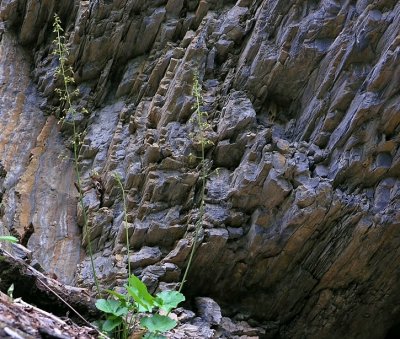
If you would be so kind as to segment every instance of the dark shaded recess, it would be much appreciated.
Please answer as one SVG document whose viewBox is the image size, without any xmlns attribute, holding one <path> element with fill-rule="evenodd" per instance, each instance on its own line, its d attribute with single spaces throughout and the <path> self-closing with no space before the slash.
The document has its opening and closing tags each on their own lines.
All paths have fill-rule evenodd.
<svg viewBox="0 0 400 339">
<path fill-rule="evenodd" d="M 74 7 L 74 1 L 69 1 L 65 2 L 56 2 L 55 9 L 54 7 L 53 13 L 57 13 L 61 20 L 61 25 L 64 31 L 68 31 L 67 27 L 73 24 L 74 22 L 73 18 L 75 17 L 78 7 Z M 18 1 L 17 14 L 12 15 L 18 20 L 8 20 L 7 23 L 11 22 L 11 25 L 6 28 L 13 30 L 17 35 L 19 35 L 26 12 L 26 4 L 24 7 L 24 2 Z M 47 40 L 50 41 L 54 38 L 53 27 L 53 20 L 54 16 L 52 16 L 50 22 L 47 23 L 45 37 L 48 37 Z M 29 42 L 23 47 L 33 48 L 37 45 L 38 41 L 34 40 Z M 42 26 L 35 26 L 36 30 L 42 29 Z M 38 31 L 35 37 L 39 36 Z"/>
<path fill-rule="evenodd" d="M 207 0 L 208 3 L 210 7 L 210 9 L 214 10 L 221 9 L 228 5 L 235 5 L 237 2 L 237 0 Z M 197 0 L 187 0 L 189 4 L 193 4 L 197 2 L 197 4 L 195 8 L 197 8 L 198 4 L 201 1 Z M 192 8 L 193 8 L 193 6 L 189 7 Z M 254 1 L 255 0 L 251 1 L 254 2 Z"/>
<path fill-rule="evenodd" d="M 23 236 L 22 236 L 20 241 L 23 246 L 27 247 L 28 242 L 30 238 L 34 232 L 34 227 L 32 223 L 32 222 L 26 227 L 24 227 L 24 232 Z"/>
<path fill-rule="evenodd" d="M 264 125 L 266 121 L 271 122 L 284 124 L 288 123 L 291 119 L 295 118 L 296 107 L 296 103 L 289 97 L 274 93 L 272 93 L 261 103 L 255 103 L 258 121 Z"/>
<path fill-rule="evenodd" d="M 43 281 L 47 285 L 51 285 L 50 287 L 75 309 L 89 322 L 100 318 L 101 314 L 94 306 L 95 301 L 87 296 L 82 295 L 82 291 L 69 289 L 60 284 L 51 284 L 51 280 L 40 276 L 40 273 L 33 269 L 27 264 L 21 260 L 8 256 L 6 252 L 0 249 L 0 291 L 6 293 L 11 284 L 14 284 L 13 298 L 21 298 L 26 302 L 58 316 L 64 316 L 68 313 L 70 318 L 78 324 L 85 325 L 79 317 L 63 302 L 53 293 L 43 285 Z"/>
<path fill-rule="evenodd" d="M 125 67 L 120 67 L 120 61 L 116 62 L 114 61 L 112 66 L 111 67 L 110 75 L 107 81 L 106 89 L 106 96 L 104 100 L 106 102 L 112 101 L 115 97 L 118 87 L 124 75 L 124 73 Z"/>
<path fill-rule="evenodd" d="M 385 337 L 385 339 L 396 339 L 400 338 L 400 323 L 397 323 L 391 327 L 387 333 Z"/>
</svg>

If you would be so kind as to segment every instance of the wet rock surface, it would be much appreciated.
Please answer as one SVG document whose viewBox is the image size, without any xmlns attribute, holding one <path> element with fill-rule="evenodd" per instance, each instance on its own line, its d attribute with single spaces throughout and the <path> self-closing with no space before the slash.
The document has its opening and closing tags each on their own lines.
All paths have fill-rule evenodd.
<svg viewBox="0 0 400 339">
<path fill-rule="evenodd" d="M 108 287 L 118 285 L 127 277 L 127 260 L 152 289 L 177 281 L 187 262 L 198 212 L 200 186 L 198 162 L 189 155 L 200 155 L 195 129 L 192 90 L 194 72 L 202 82 L 203 107 L 212 128 L 206 137 L 211 141 L 205 155 L 212 165 L 206 186 L 206 212 L 203 230 L 185 292 L 189 296 L 211 296 L 222 308 L 222 318 L 210 324 L 208 335 L 243 336 L 329 338 L 383 338 L 398 321 L 400 296 L 398 287 L 399 225 L 399 99 L 400 4 L 396 1 L 216 1 L 78 1 L 66 3 L 49 0 L 47 6 L 17 0 L 0 2 L 0 17 L 7 33 L 2 33 L 2 50 L 12 33 L 32 59 L 19 60 L 19 65 L 33 65 L 32 76 L 36 83 L 14 81 L 16 92 L 41 91 L 23 107 L 50 106 L 58 104 L 52 93 L 57 83 L 52 76 L 56 62 L 50 50 L 52 16 L 56 10 L 63 20 L 71 53 L 69 58 L 81 95 L 76 104 L 88 108 L 91 116 L 82 118 L 80 128 L 86 131 L 80 155 L 86 205 L 91 221 L 91 238 L 101 282 Z M 38 114 L 29 121 L 30 133 L 22 133 L 24 120 L 10 113 L 19 100 L 9 102 L 8 86 L 2 88 L 2 162 L 6 175 L 3 180 L 3 224 L 20 232 L 31 221 L 35 230 L 27 244 L 44 266 L 57 255 L 41 255 L 37 243 L 54 245 L 55 234 L 80 237 L 65 230 L 65 225 L 75 224 L 76 204 L 71 160 L 62 165 L 53 154 L 62 153 L 63 139 L 57 132 L 55 119 Z M 114 174 L 121 176 L 127 196 L 127 224 L 131 255 L 128 259 L 122 199 Z M 93 286 L 88 258 L 79 265 L 75 280 L 82 286 Z M 262 324 L 263 334 L 239 326 L 237 322 L 258 319 Z M 28 181 L 45 174 L 50 192 Z M 79 241 L 70 249 L 79 261 Z M 30 160 L 27 145 L 38 143 Z M 3 66 L 2 82 L 11 83 Z M 70 218 L 68 223 L 59 221 L 59 214 Z M 99 175 L 93 183 L 93 172 Z"/>
</svg>

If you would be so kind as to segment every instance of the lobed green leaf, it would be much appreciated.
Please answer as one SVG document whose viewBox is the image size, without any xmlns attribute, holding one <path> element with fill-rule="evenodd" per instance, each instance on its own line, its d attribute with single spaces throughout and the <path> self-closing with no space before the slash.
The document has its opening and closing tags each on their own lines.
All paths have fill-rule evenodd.
<svg viewBox="0 0 400 339">
<path fill-rule="evenodd" d="M 177 291 L 162 291 L 155 296 L 157 296 L 156 301 L 157 306 L 161 309 L 167 312 L 169 312 L 173 309 L 177 307 L 179 303 L 185 300 L 185 296 L 181 293 Z"/>
<path fill-rule="evenodd" d="M 100 310 L 108 314 L 111 314 L 119 317 L 120 316 L 126 315 L 128 313 L 128 309 L 126 307 L 122 307 L 121 302 L 116 300 L 112 300 L 98 299 L 95 304 L 96 307 Z"/>
<path fill-rule="evenodd" d="M 142 318 L 140 321 L 141 326 L 145 327 L 148 331 L 155 333 L 160 332 L 165 332 L 170 330 L 174 328 L 177 324 L 177 322 L 167 316 L 163 316 L 158 314 L 154 314 L 154 315 L 147 317 Z"/>
<path fill-rule="evenodd" d="M 102 330 L 106 332 L 110 332 L 116 328 L 118 326 L 122 324 L 122 319 L 118 317 L 116 318 L 109 318 L 105 321 L 104 322 L 102 326 Z"/>
<path fill-rule="evenodd" d="M 128 286 L 126 286 L 128 293 L 132 296 L 135 301 L 136 302 L 149 312 L 151 312 L 154 306 L 154 300 L 155 298 L 148 292 L 147 287 L 140 279 L 133 275 L 131 275 L 128 280 Z"/>
</svg>

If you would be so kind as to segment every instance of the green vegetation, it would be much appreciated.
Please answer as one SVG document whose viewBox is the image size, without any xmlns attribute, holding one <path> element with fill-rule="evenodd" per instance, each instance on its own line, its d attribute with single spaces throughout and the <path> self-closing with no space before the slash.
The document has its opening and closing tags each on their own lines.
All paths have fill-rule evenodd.
<svg viewBox="0 0 400 339">
<path fill-rule="evenodd" d="M 125 286 L 126 294 L 111 290 L 105 290 L 111 298 L 107 299 L 101 298 L 97 300 L 96 307 L 105 313 L 106 319 L 99 322 L 102 331 L 117 338 L 128 338 L 129 333 L 139 325 L 148 331 L 143 338 L 166 338 L 161 334 L 170 330 L 178 324 L 167 315 L 181 302 L 185 300 L 184 294 L 180 293 L 189 270 L 195 249 L 195 244 L 198 239 L 204 216 L 204 205 L 205 183 L 208 172 L 205 159 L 205 149 L 209 142 L 205 136 L 205 131 L 207 127 L 206 116 L 200 109 L 201 102 L 200 87 L 196 76 L 193 92 L 197 102 L 196 106 L 199 141 L 201 145 L 202 188 L 199 220 L 196 224 L 195 238 L 189 260 L 179 291 L 165 291 L 158 293 L 154 296 L 149 293 L 145 284 L 132 274 L 129 261 L 129 240 L 125 191 L 120 177 L 117 173 L 114 176 L 121 190 L 124 209 L 124 218 L 128 263 L 128 280 Z M 57 88 L 56 91 L 64 108 L 61 113 L 61 120 L 66 123 L 64 117 L 68 116 L 72 122 L 67 122 L 72 125 L 72 141 L 75 171 L 79 195 L 79 202 L 83 217 L 83 233 L 86 238 L 91 265 L 98 296 L 100 296 L 101 292 L 96 272 L 88 227 L 88 218 L 84 203 L 81 174 L 79 168 L 79 153 L 81 145 L 81 136 L 75 123 L 78 112 L 72 105 L 73 97 L 79 94 L 78 89 L 72 90 L 74 84 L 73 71 L 67 64 L 68 50 L 66 46 L 60 19 L 56 14 L 53 27 L 56 34 L 54 55 L 59 58 L 59 65 L 55 73 L 62 83 L 62 88 Z M 84 109 L 81 113 L 88 113 Z"/>
<path fill-rule="evenodd" d="M 73 133 L 72 138 L 74 161 L 74 165 L 79 195 L 79 201 L 83 217 L 83 233 L 87 241 L 93 276 L 98 294 L 100 295 L 100 289 L 94 263 L 93 254 L 88 227 L 88 220 L 86 210 L 84 204 L 84 199 L 81 180 L 81 176 L 79 166 L 79 159 L 78 159 L 81 142 L 80 138 L 81 136 L 78 132 L 75 119 L 79 112 L 72 106 L 72 98 L 80 93 L 77 89 L 71 91 L 71 87 L 74 83 L 73 72 L 72 68 L 66 65 L 68 53 L 69 53 L 65 43 L 65 39 L 62 34 L 63 30 L 61 26 L 61 20 L 56 14 L 54 18 L 53 31 L 57 34 L 54 42 L 55 47 L 53 54 L 57 56 L 59 60 L 59 65 L 55 73 L 58 78 L 62 80 L 62 88 L 58 88 L 55 90 L 64 106 L 63 110 L 64 116 L 71 115 L 72 119 L 72 127 Z"/>
<path fill-rule="evenodd" d="M 203 227 L 205 211 L 205 199 L 206 181 L 209 174 L 209 164 L 205 156 L 206 149 L 214 143 L 207 138 L 206 132 L 211 129 L 211 125 L 208 122 L 208 117 L 207 113 L 202 111 L 202 102 L 201 87 L 198 75 L 196 72 L 194 79 L 192 93 L 195 99 L 195 114 L 192 120 L 195 126 L 196 131 L 193 133 L 194 141 L 200 145 L 200 156 L 190 155 L 190 158 L 195 160 L 200 159 L 200 176 L 201 184 L 200 199 L 199 214 L 195 226 L 195 231 L 188 262 L 178 291 L 181 292 L 186 281 L 193 259 L 197 244 L 199 240 Z"/>
<path fill-rule="evenodd" d="M 126 235 L 126 241 L 128 264 L 128 283 L 124 286 L 127 293 L 123 294 L 110 290 L 105 290 L 113 299 L 98 299 L 95 306 L 106 314 L 106 320 L 99 322 L 102 331 L 117 338 L 127 338 L 131 330 L 134 330 L 137 324 L 148 331 L 143 338 L 167 338 L 160 333 L 168 331 L 175 327 L 177 324 L 175 320 L 171 319 L 168 315 L 179 303 L 186 299 L 180 292 L 174 291 L 164 291 L 159 293 L 154 297 L 149 293 L 145 284 L 132 274 L 129 259 L 130 255 L 126 203 L 125 193 L 121 178 L 118 174 L 113 174 L 121 190 L 122 194 L 124 213 L 124 220 Z"/>
<path fill-rule="evenodd" d="M 106 291 L 116 299 L 98 299 L 95 306 L 106 314 L 106 320 L 102 322 L 101 329 L 109 335 L 113 334 L 117 338 L 127 338 L 131 327 L 135 328 L 135 324 L 139 321 L 140 325 L 148 331 L 144 338 L 167 338 L 160 334 L 174 328 L 177 324 L 175 320 L 171 319 L 168 315 L 179 303 L 185 300 L 185 297 L 180 293 L 176 291 L 164 291 L 159 293 L 154 297 L 148 291 L 146 285 L 135 276 L 131 275 L 128 280 L 128 284 L 124 286 L 128 294 L 121 294 L 111 290 Z M 157 312 L 153 313 L 154 309 Z"/>
<path fill-rule="evenodd" d="M 145 338 L 165 338 L 160 334 L 173 328 L 178 324 L 167 315 L 186 297 L 176 291 L 164 291 L 159 293 L 154 297 L 148 291 L 146 285 L 131 273 L 129 261 L 129 241 L 125 192 L 120 176 L 115 173 L 115 178 L 122 192 L 128 259 L 128 282 L 125 286 L 127 293 L 123 294 L 109 290 L 105 291 L 115 299 L 98 299 L 95 306 L 106 314 L 106 320 L 101 323 L 101 329 L 110 335 L 120 338 L 127 338 L 131 329 L 139 321 L 140 325 L 148 331 Z M 72 97 L 78 94 L 77 90 L 72 91 L 70 88 L 74 83 L 72 68 L 66 66 L 68 53 L 62 33 L 61 20 L 55 15 L 54 32 L 58 35 L 54 41 L 56 48 L 54 53 L 59 59 L 60 64 L 56 71 L 56 75 L 62 80 L 63 88 L 56 90 L 64 107 L 64 117 L 68 114 L 72 115 L 73 149 L 75 169 L 79 194 L 79 202 L 81 206 L 84 222 L 83 232 L 87 239 L 89 254 L 98 295 L 101 294 L 93 259 L 93 255 L 89 236 L 86 210 L 83 201 L 83 193 L 78 159 L 81 142 L 77 129 L 75 118 L 78 113 L 72 104 Z M 161 314 L 162 310 L 166 314 Z"/>
<path fill-rule="evenodd" d="M 132 274 L 129 259 L 130 255 L 129 246 L 129 239 L 125 191 L 120 176 L 115 173 L 114 176 L 121 190 L 122 194 L 124 213 L 124 218 L 128 264 L 128 283 L 124 286 L 127 293 L 123 294 L 110 290 L 105 291 L 115 299 L 98 299 L 95 306 L 106 314 L 106 320 L 99 322 L 102 331 L 117 338 L 127 338 L 131 330 L 134 330 L 138 323 L 148 331 L 143 338 L 166 338 L 161 333 L 168 331 L 175 327 L 177 324 L 175 320 L 171 319 L 168 315 L 179 303 L 186 299 L 180 292 L 174 291 L 164 291 L 159 293 L 154 297 L 149 293 L 145 284 Z"/>
<path fill-rule="evenodd" d="M 0 241 L 4 241 L 13 243 L 17 243 L 18 241 L 18 239 L 16 237 L 12 236 L 0 236 Z"/>
</svg>

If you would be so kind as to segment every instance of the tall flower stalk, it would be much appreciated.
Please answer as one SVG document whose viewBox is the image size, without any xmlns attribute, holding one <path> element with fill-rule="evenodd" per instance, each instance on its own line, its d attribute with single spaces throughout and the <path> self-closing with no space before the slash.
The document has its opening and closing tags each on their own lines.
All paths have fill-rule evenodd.
<svg viewBox="0 0 400 339">
<path fill-rule="evenodd" d="M 194 253 L 195 253 L 200 236 L 203 227 L 205 211 L 205 198 L 206 182 L 209 172 L 208 164 L 204 154 L 208 144 L 209 145 L 213 143 L 206 137 L 206 131 L 211 127 L 207 121 L 208 116 L 207 113 L 202 111 L 202 103 L 201 86 L 199 82 L 198 74 L 195 74 L 194 78 L 194 82 L 192 90 L 192 94 L 195 100 L 195 116 L 194 120 L 198 130 L 195 136 L 200 145 L 200 178 L 201 182 L 200 201 L 199 212 L 197 220 L 195 224 L 195 231 L 188 261 L 178 291 L 181 292 L 183 288 L 193 261 Z"/>
<path fill-rule="evenodd" d="M 91 267 L 97 292 L 100 296 L 100 289 L 95 267 L 94 262 L 93 253 L 88 226 L 88 218 L 84 203 L 84 197 L 82 187 L 82 181 L 79 166 L 79 152 L 81 144 L 80 135 L 78 132 L 76 124 L 76 118 L 79 112 L 72 106 L 72 97 L 80 94 L 78 89 L 71 91 L 69 88 L 75 84 L 72 67 L 66 65 L 67 59 L 69 52 L 65 42 L 65 38 L 62 34 L 63 30 L 61 26 L 61 21 L 57 14 L 54 15 L 53 32 L 56 33 L 56 38 L 53 42 L 55 46 L 53 53 L 59 60 L 59 65 L 55 72 L 56 76 L 62 81 L 62 88 L 58 88 L 55 90 L 64 106 L 63 110 L 64 116 L 72 116 L 72 129 L 74 164 L 76 178 L 79 197 L 79 203 L 82 211 L 83 221 L 83 233 L 86 240 L 91 263 Z"/>
</svg>

